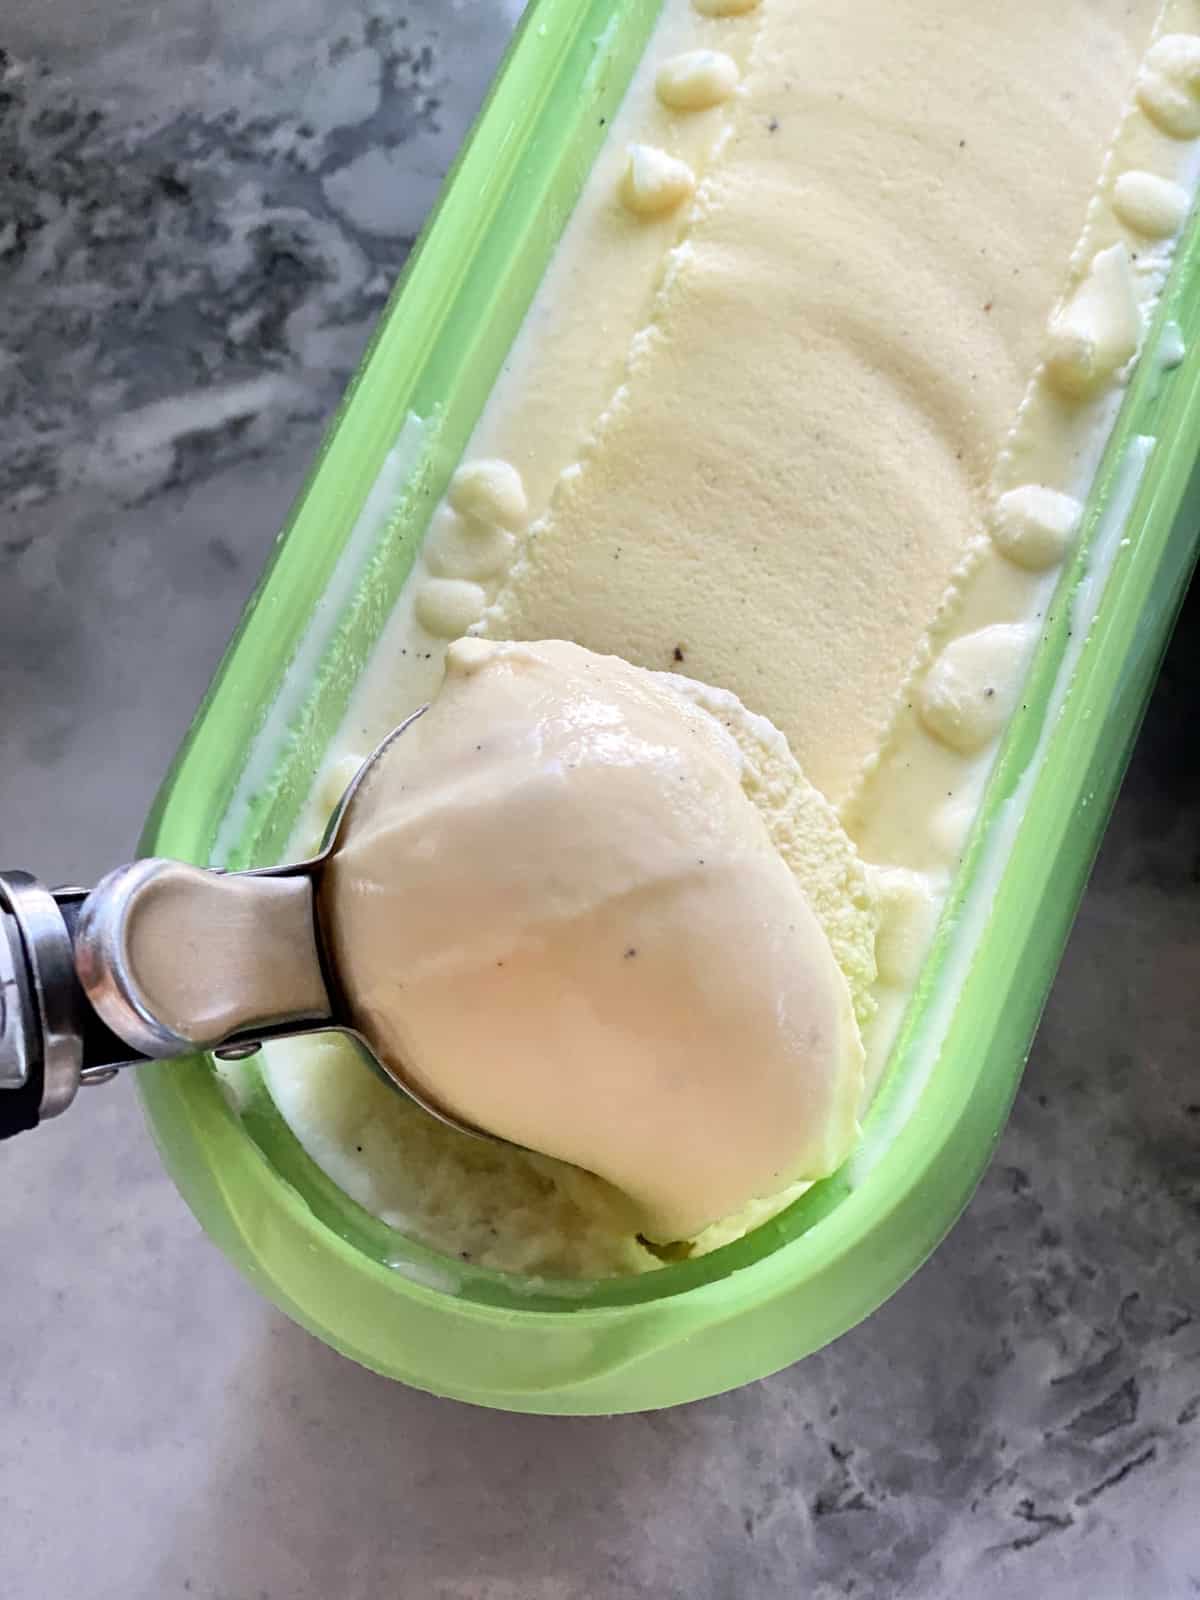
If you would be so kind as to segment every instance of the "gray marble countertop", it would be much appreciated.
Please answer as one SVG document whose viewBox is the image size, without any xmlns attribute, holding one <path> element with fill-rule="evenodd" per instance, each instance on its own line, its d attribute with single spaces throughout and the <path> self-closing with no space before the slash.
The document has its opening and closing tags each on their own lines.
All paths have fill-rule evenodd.
<svg viewBox="0 0 1200 1600">
<path fill-rule="evenodd" d="M 0 1592 L 9 1600 L 336 1600 L 553 1600 L 1034 1597 L 1168 1600 L 1200 1592 L 1200 745 L 1193 734 L 1200 679 L 1194 602 L 1177 636 L 1007 1131 L 976 1200 L 935 1259 L 871 1321 L 799 1367 L 731 1396 L 653 1416 L 571 1422 L 490 1414 L 393 1387 L 334 1355 L 266 1306 L 207 1242 L 157 1163 L 127 1084 L 112 1088 L 0 1155 Z M 150 798 L 276 534 L 334 403 L 505 43 L 517 0 L 160 0 L 7 0 L 0 32 L 0 799 L 4 862 L 86 882 L 130 853 Z"/>
</svg>

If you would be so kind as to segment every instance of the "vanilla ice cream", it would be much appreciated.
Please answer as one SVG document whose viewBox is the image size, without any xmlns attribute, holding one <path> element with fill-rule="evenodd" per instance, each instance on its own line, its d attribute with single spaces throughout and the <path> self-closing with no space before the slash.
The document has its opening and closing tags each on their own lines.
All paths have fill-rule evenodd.
<svg viewBox="0 0 1200 1600">
<path fill-rule="evenodd" d="M 463 633 L 495 641 L 565 639 L 677 679 L 677 690 L 723 724 L 742 755 L 740 783 L 811 908 L 848 987 L 866 1054 L 867 1095 L 882 1075 L 1057 586 L 1084 532 L 1089 488 L 1194 195 L 1200 160 L 1200 18 L 1193 0 L 1014 0 L 1001 11 L 934 0 L 667 0 L 649 50 L 353 701 L 296 837 L 297 854 L 319 834 L 345 767 L 436 691 L 451 642 Z M 271 1053 L 268 1083 L 291 1125 L 328 1173 L 378 1215 L 446 1251 L 509 1270 L 584 1275 L 655 1267 L 599 1179 L 581 1172 L 583 1131 L 562 1162 L 492 1147 L 486 1183 L 460 1135 L 411 1125 L 344 1052 Z M 688 1248 L 709 1250 L 789 1201 L 794 1183 L 697 1233 Z M 462 1086 L 479 1082 L 468 1049 Z"/>
<path fill-rule="evenodd" d="M 321 887 L 322 921 L 351 1021 L 422 1095 L 467 1123 L 602 1176 L 629 1198 L 637 1230 L 658 1241 L 680 1239 L 793 1183 L 829 1174 L 846 1157 L 854 1136 L 863 1080 L 863 1051 L 849 983 L 798 877 L 776 847 L 735 738 L 673 680 L 559 641 L 525 645 L 462 640 L 447 652 L 445 683 L 429 710 L 389 747 L 355 796 Z M 810 847 L 848 857 L 851 848 L 818 826 Z"/>
</svg>

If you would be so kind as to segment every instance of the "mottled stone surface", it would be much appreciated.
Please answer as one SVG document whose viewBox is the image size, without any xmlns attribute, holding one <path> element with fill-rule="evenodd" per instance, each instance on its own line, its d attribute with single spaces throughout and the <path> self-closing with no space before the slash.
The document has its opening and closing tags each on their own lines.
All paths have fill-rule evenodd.
<svg viewBox="0 0 1200 1600">
<path fill-rule="evenodd" d="M 1200 1592 L 1200 751 L 1193 730 L 1200 689 L 1194 603 L 1180 630 L 1011 1120 L 979 1195 L 936 1258 L 871 1321 L 802 1366 L 733 1396 L 653 1417 L 568 1422 L 487 1414 L 392 1387 L 331 1354 L 264 1305 L 204 1239 L 155 1161 L 127 1085 L 97 1093 L 58 1123 L 0 1153 L 0 1593 L 8 1599 L 366 1600 L 391 1594 L 430 1600 L 786 1600 L 843 1596 L 1171 1600 Z M 5 861 L 86 880 L 129 853 L 148 802 L 295 492 L 322 427 L 503 45 L 514 7 L 493 3 L 185 0 L 6 0 L 0 38 L 10 54 L 0 92 L 0 810 Z"/>
</svg>

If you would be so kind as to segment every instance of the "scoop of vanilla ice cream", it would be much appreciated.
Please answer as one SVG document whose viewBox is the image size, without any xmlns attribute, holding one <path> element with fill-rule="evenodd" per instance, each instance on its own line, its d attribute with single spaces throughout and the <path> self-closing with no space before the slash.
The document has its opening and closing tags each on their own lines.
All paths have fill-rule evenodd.
<svg viewBox="0 0 1200 1600">
<path fill-rule="evenodd" d="M 739 745 L 749 724 L 738 702 L 714 694 L 567 643 L 511 644 L 464 638 L 449 648 L 444 684 L 429 710 L 390 748 L 353 800 L 345 836 L 321 883 L 321 917 L 352 1021 L 422 1094 L 473 1125 L 601 1175 L 628 1197 L 641 1232 L 658 1241 L 684 1238 L 788 1184 L 829 1174 L 845 1157 L 855 1134 L 864 1055 L 849 981 L 801 881 L 773 839 L 767 813 L 795 833 L 806 807 L 787 804 L 788 761 L 775 750 L 768 783 Z M 816 858 L 855 859 L 830 813 L 815 809 Z"/>
</svg>

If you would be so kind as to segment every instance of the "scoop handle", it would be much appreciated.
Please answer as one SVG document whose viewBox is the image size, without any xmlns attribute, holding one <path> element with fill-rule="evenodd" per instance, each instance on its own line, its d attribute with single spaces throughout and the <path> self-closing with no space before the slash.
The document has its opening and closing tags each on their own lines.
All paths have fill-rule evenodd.
<svg viewBox="0 0 1200 1600">
<path fill-rule="evenodd" d="M 71 1104 L 80 1082 L 83 1056 L 82 1017 L 87 1008 L 74 971 L 70 931 L 59 898 L 29 873 L 16 870 L 0 870 L 0 1139 L 30 1130 Z"/>
<path fill-rule="evenodd" d="M 304 868 L 228 874 L 152 857 L 116 870 L 101 881 L 83 903 L 74 937 L 75 967 L 88 1001 L 110 1030 L 140 1053 L 154 1059 L 260 1041 L 264 1034 L 330 1022 L 332 1013 L 317 931 L 314 880 Z"/>
</svg>

